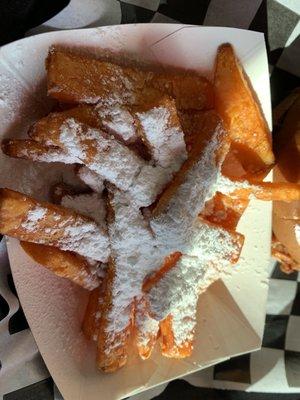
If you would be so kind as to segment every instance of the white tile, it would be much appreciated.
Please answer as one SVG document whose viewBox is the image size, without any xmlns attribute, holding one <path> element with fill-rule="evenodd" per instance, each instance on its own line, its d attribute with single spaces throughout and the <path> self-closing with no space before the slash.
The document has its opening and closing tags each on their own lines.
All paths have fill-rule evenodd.
<svg viewBox="0 0 300 400">
<path fill-rule="evenodd" d="M 277 315 L 279 314 L 284 315 L 288 315 L 290 314 L 294 298 L 296 293 L 297 287 L 297 281 L 292 281 L 280 279 L 270 279 L 269 285 L 269 289 L 267 305 L 267 314 Z"/>
<path fill-rule="evenodd" d="M 276 2 L 281 4 L 287 8 L 288 8 L 296 13 L 300 14 L 300 1 L 298 0 L 276 0 Z"/>
<path fill-rule="evenodd" d="M 273 349 L 267 348 L 263 348 L 259 351 L 255 352 L 251 354 L 251 361 L 250 365 L 251 371 L 251 379 L 253 383 L 251 386 L 251 391 L 257 391 L 279 393 L 285 392 L 289 390 L 288 384 L 286 378 L 285 369 L 284 350 Z"/>
<path fill-rule="evenodd" d="M 286 336 L 285 349 L 287 350 L 296 351 L 300 351 L 300 316 L 295 316 L 291 315 L 289 319 L 287 329 Z"/>
</svg>

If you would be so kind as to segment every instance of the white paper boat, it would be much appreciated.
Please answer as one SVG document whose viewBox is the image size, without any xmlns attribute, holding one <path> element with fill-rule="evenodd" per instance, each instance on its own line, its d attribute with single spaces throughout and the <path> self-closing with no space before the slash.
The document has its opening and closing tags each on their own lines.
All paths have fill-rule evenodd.
<svg viewBox="0 0 300 400">
<path fill-rule="evenodd" d="M 16 240 L 8 240 L 8 249 L 15 284 L 28 321 L 45 362 L 59 389 L 66 400 L 119 399 L 218 362 L 229 357 L 260 348 L 264 324 L 271 228 L 271 204 L 252 200 L 237 229 L 246 235 L 246 239 L 240 262 L 224 280 L 216 283 L 200 298 L 195 348 L 192 358 L 179 361 L 163 358 L 157 351 L 149 361 L 142 361 L 134 355 L 126 367 L 111 375 L 105 375 L 96 370 L 94 345 L 87 342 L 80 331 L 80 325 L 87 298 L 86 292 L 65 280 L 58 278 L 43 268 L 37 266 L 22 250 Z M 210 77 L 218 44 L 231 42 L 251 81 L 263 108 L 267 121 L 271 126 L 271 112 L 267 57 L 263 34 L 255 32 L 228 28 L 159 24 L 125 25 L 74 31 L 53 32 L 25 39 L 0 48 L 0 124 L 2 137 L 24 135 L 29 124 L 50 109 L 50 102 L 46 98 L 44 61 L 50 45 L 55 44 L 89 48 L 98 55 L 106 48 L 116 52 L 132 53 L 143 60 L 201 71 Z M 37 197 L 45 197 L 47 192 L 43 171 L 51 167 L 18 160 L 11 160 L 0 153 L 0 187 L 8 187 L 33 194 Z M 53 181 L 61 169 L 53 167 Z"/>
</svg>

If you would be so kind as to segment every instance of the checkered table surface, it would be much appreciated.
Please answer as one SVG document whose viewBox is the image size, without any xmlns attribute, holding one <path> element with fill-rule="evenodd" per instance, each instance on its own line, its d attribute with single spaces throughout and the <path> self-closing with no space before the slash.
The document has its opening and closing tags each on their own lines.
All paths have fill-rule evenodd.
<svg viewBox="0 0 300 400">
<path fill-rule="evenodd" d="M 52 30 L 99 26 L 124 23 L 152 22 L 169 23 L 177 22 L 197 25 L 228 26 L 265 32 L 269 61 L 272 97 L 272 102 L 275 106 L 294 88 L 300 85 L 300 18 L 300 0 L 95 0 L 77 0 L 45 1 L 42 10 L 37 0 L 0 0 L 0 45 L 22 37 Z M 300 278 L 298 273 L 287 275 L 283 274 L 275 262 L 270 262 L 270 283 L 263 346 L 260 351 L 234 358 L 204 370 L 130 398 L 131 400 L 170 399 L 232 399 L 237 400 L 300 399 Z M 5 400 L 60 400 L 61 396 L 53 383 L 39 353 L 17 298 L 7 257 L 4 239 L 0 243 L 0 395 Z"/>
</svg>

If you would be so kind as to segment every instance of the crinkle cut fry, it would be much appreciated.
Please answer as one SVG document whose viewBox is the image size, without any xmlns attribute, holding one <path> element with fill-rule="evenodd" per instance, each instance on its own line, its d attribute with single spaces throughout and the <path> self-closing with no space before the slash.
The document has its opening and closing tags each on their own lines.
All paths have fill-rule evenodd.
<svg viewBox="0 0 300 400">
<path fill-rule="evenodd" d="M 73 252 L 60 250 L 59 248 L 33 243 L 21 241 L 21 245 L 24 251 L 36 262 L 45 267 L 58 276 L 66 278 L 88 290 L 93 290 L 99 286 L 99 279 L 96 275 L 91 273 L 89 261 L 83 257 Z"/>
<path fill-rule="evenodd" d="M 9 189 L 0 189 L 0 233 L 11 236 L 23 241 L 49 245 L 65 250 L 74 251 L 80 255 L 90 257 L 96 260 L 106 262 L 108 255 L 108 239 L 106 234 L 90 219 L 82 216 L 68 209 L 45 202 L 39 202 L 28 196 L 19 193 Z M 84 238 L 80 237 L 84 234 Z"/>
<path fill-rule="evenodd" d="M 122 66 L 116 64 L 79 55 L 66 50 L 52 48 L 49 53 L 47 61 L 48 94 L 62 102 L 79 103 L 115 102 L 121 104 L 135 104 L 139 105 L 151 102 L 157 98 L 160 93 L 165 93 L 176 99 L 177 107 L 184 109 L 209 109 L 213 107 L 213 87 L 207 79 L 193 72 L 183 73 L 159 73 Z"/>
<path fill-rule="evenodd" d="M 267 168 L 274 163 L 274 156 L 272 151 L 271 136 L 268 126 L 261 111 L 252 89 L 245 74 L 234 53 L 232 46 L 228 43 L 219 47 L 217 54 L 214 79 L 215 97 L 215 108 L 224 121 L 233 145 L 237 152 L 239 159 L 245 170 L 254 173 Z"/>
</svg>

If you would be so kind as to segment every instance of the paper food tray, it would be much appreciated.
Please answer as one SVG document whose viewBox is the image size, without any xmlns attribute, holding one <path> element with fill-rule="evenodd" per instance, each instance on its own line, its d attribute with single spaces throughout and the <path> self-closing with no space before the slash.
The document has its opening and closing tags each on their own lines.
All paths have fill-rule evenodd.
<svg viewBox="0 0 300 400">
<path fill-rule="evenodd" d="M 192 372 L 232 356 L 258 349 L 261 345 L 268 285 L 268 270 L 271 229 L 271 204 L 253 200 L 240 221 L 238 231 L 245 234 L 245 243 L 239 263 L 232 268 L 232 273 L 216 283 L 200 297 L 195 345 L 192 357 L 182 360 L 164 359 L 157 350 L 147 362 L 133 355 L 126 367 L 111 375 L 103 374 L 96 369 L 95 358 L 95 346 L 87 341 L 81 332 L 80 325 L 87 299 L 87 292 L 64 279 L 58 278 L 45 269 L 37 266 L 22 250 L 17 240 L 8 239 L 8 249 L 14 281 L 26 316 L 40 351 L 52 376 L 63 396 L 67 400 L 118 399 Z M 130 53 L 140 60 L 196 70 L 211 77 L 217 47 L 226 41 L 232 44 L 247 73 L 260 101 L 267 121 L 271 125 L 270 96 L 267 59 L 263 34 L 255 32 L 219 27 L 199 27 L 169 24 L 141 24 L 116 26 L 82 30 L 53 32 L 28 38 L 3 47 L 0 51 L 0 124 L 2 137 L 23 137 L 30 123 L 50 111 L 51 103 L 46 97 L 45 72 L 44 63 L 49 47 L 54 44 L 87 48 L 99 55 L 106 49 L 115 53 Z M 57 181 L 58 177 L 69 177 L 68 168 L 10 159 L 0 153 L 0 187 L 7 187 L 25 192 L 39 198 L 47 197 L 49 183 Z M 46 182 L 44 178 L 45 170 L 48 174 Z"/>
</svg>

